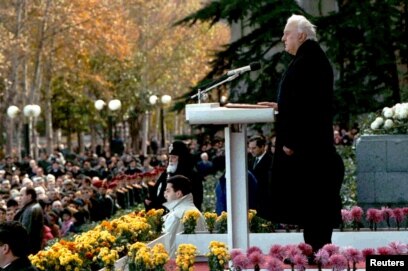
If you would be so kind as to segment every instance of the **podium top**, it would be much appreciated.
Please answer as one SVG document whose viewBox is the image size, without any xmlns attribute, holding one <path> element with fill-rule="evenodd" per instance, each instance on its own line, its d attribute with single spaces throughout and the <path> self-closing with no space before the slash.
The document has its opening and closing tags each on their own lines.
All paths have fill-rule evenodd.
<svg viewBox="0 0 408 271">
<path fill-rule="evenodd" d="M 262 105 L 250 104 L 228 104 L 222 108 L 219 103 L 201 103 L 199 104 L 190 104 L 186 105 L 186 121 L 190 124 L 240 124 L 261 123 L 274 122 L 274 118 L 275 112 L 273 108 Z"/>
<path fill-rule="evenodd" d="M 270 107 L 265 105 L 251 104 L 246 104 L 232 103 L 228 103 L 224 106 L 227 108 L 270 108 Z"/>
</svg>

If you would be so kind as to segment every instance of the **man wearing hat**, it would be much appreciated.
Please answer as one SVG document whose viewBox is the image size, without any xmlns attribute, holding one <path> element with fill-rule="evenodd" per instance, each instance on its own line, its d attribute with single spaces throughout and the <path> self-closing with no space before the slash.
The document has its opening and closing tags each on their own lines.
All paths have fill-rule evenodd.
<svg viewBox="0 0 408 271">
<path fill-rule="evenodd" d="M 203 187 L 202 180 L 197 173 L 194 167 L 192 155 L 191 155 L 187 146 L 183 141 L 174 141 L 169 147 L 169 160 L 167 168 L 160 176 L 153 187 L 150 187 L 148 196 L 145 200 L 145 204 L 146 210 L 164 208 L 162 204 L 167 201 L 164 197 L 164 192 L 166 188 L 168 178 L 177 175 L 182 175 L 188 178 L 192 181 L 192 193 L 195 206 L 200 210 L 203 200 Z"/>
</svg>

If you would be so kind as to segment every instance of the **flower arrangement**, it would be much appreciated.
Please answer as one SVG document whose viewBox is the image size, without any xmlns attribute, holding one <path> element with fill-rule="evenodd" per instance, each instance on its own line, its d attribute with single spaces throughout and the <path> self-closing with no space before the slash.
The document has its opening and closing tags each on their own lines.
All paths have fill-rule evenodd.
<svg viewBox="0 0 408 271">
<path fill-rule="evenodd" d="M 100 250 L 98 255 L 97 256 L 97 257 L 102 263 L 105 267 L 107 271 L 114 271 L 114 267 L 115 263 L 119 258 L 119 256 L 118 251 L 114 249 L 110 249 L 106 247 L 102 247 Z"/>
<path fill-rule="evenodd" d="M 205 212 L 204 215 L 205 220 L 207 228 L 209 232 L 209 233 L 213 233 L 214 229 L 215 229 L 215 225 L 217 218 L 218 217 L 216 213 L 212 212 Z"/>
<path fill-rule="evenodd" d="M 368 222 L 368 226 L 371 230 L 376 231 L 379 223 L 384 222 L 387 226 L 389 228 L 394 225 L 399 231 L 405 219 L 406 223 L 406 227 L 408 227 L 408 207 L 397 207 L 395 208 L 383 207 L 380 209 L 372 208 L 368 208 L 366 212 L 364 218 L 364 212 L 362 208 L 358 206 L 353 206 L 350 210 L 346 209 L 341 209 L 343 224 L 341 230 L 349 225 L 354 230 L 360 230 L 360 227 L 363 226 L 363 218 Z"/>
<path fill-rule="evenodd" d="M 369 132 L 376 134 L 407 134 L 408 130 L 408 103 L 398 103 L 391 107 L 384 107 L 382 110 L 380 115 L 376 117 L 374 121 L 371 123 Z"/>
<path fill-rule="evenodd" d="M 103 267 L 110 267 L 116 259 L 127 254 L 127 243 L 133 243 L 137 241 L 147 241 L 153 238 L 150 225 L 146 222 L 146 218 L 138 216 L 134 214 L 130 214 L 111 221 L 104 221 L 93 229 L 79 235 L 75 235 L 71 241 L 62 239 L 56 242 L 51 246 L 44 250 L 39 251 L 36 255 L 31 255 L 30 259 L 34 266 L 43 271 L 68 270 L 72 270 L 76 271 L 83 270 L 98 270 Z"/>
<path fill-rule="evenodd" d="M 135 270 L 144 271 L 151 271 L 155 270 L 160 271 L 164 271 L 165 269 L 164 267 L 170 258 L 163 244 L 159 243 L 151 248 L 144 243 L 140 242 L 137 242 L 129 247 L 128 258 L 128 263 L 129 271 L 137 271 Z"/>
<path fill-rule="evenodd" d="M 198 220 L 200 216 L 200 212 L 197 210 L 187 210 L 184 214 L 182 218 L 182 223 L 184 227 L 184 234 L 194 234 L 197 223 Z"/>
<path fill-rule="evenodd" d="M 230 256 L 227 245 L 225 243 L 216 241 L 211 241 L 209 247 L 209 253 L 207 254 L 208 260 L 209 270 L 214 271 L 223 271 L 230 258 Z"/>
<path fill-rule="evenodd" d="M 248 217 L 250 232 L 257 233 L 263 233 L 274 232 L 274 228 L 273 224 L 269 221 L 258 216 L 257 215 L 257 211 L 252 209 L 251 208 L 248 212 Z"/>
<path fill-rule="evenodd" d="M 48 250 L 44 250 L 40 251 L 35 255 L 30 255 L 29 258 L 33 265 L 37 267 L 40 270 L 50 271 L 53 270 L 67 270 L 80 271 L 84 265 L 84 261 L 79 254 L 74 248 L 74 242 L 68 242 L 64 240 L 60 240 L 60 241 L 56 243 Z"/>
<path fill-rule="evenodd" d="M 177 249 L 176 254 L 176 264 L 178 267 L 180 271 L 192 271 L 195 260 L 195 258 L 197 254 L 197 247 L 191 244 L 180 244 Z"/>
<path fill-rule="evenodd" d="M 164 209 L 160 209 L 156 210 L 157 209 L 150 209 L 146 214 L 147 223 L 151 226 L 152 229 L 158 237 L 162 232 L 163 224 L 164 223 L 163 218 Z"/>
<path fill-rule="evenodd" d="M 227 233 L 228 228 L 227 225 L 227 212 L 223 211 L 220 216 L 217 217 L 215 225 L 215 229 L 219 232 L 217 233 Z"/>
</svg>

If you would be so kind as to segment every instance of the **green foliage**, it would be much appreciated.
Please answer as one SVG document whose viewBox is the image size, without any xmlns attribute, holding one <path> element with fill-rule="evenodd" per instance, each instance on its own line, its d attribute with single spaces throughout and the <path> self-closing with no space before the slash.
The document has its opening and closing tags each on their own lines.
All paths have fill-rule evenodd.
<svg viewBox="0 0 408 271">
<path fill-rule="evenodd" d="M 253 233 L 267 233 L 274 232 L 275 227 L 274 226 L 271 222 L 267 220 L 255 215 L 252 219 L 250 223 L 250 232 Z"/>
<path fill-rule="evenodd" d="M 219 178 L 221 177 L 221 173 L 216 173 L 218 174 L 207 176 L 204 182 L 203 183 L 203 189 L 204 193 L 202 210 L 205 212 L 214 212 L 215 210 L 216 199 L 215 196 L 215 188 Z"/>
</svg>

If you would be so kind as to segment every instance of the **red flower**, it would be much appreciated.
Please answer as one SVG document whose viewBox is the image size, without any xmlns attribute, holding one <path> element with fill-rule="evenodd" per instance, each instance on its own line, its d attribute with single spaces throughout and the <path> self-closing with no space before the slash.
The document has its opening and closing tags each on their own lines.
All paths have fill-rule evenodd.
<svg viewBox="0 0 408 271">
<path fill-rule="evenodd" d="M 351 215 L 353 221 L 357 222 L 361 222 L 363 216 L 363 212 L 364 213 L 362 208 L 358 206 L 354 206 L 350 211 L 350 215 Z"/>
<path fill-rule="evenodd" d="M 375 253 L 375 249 L 373 248 L 366 248 L 362 250 L 363 257 L 365 258 L 370 255 L 374 255 Z"/>
<path fill-rule="evenodd" d="M 302 252 L 304 255 L 309 256 L 313 254 L 313 249 L 311 245 L 304 243 L 300 243 L 298 246 L 298 247 Z"/>
<path fill-rule="evenodd" d="M 367 210 L 366 217 L 367 215 L 367 220 L 374 223 L 378 223 L 382 221 L 384 218 L 381 210 L 376 209 L 372 208 L 370 208 Z"/>
<path fill-rule="evenodd" d="M 402 208 L 395 208 L 392 210 L 392 214 L 391 217 L 393 217 L 397 220 L 396 221 L 398 224 L 402 222 L 404 218 L 404 214 Z"/>
<path fill-rule="evenodd" d="M 379 255 L 394 255 L 394 254 L 391 248 L 389 247 L 381 247 L 377 248 L 377 251 Z"/>
</svg>

